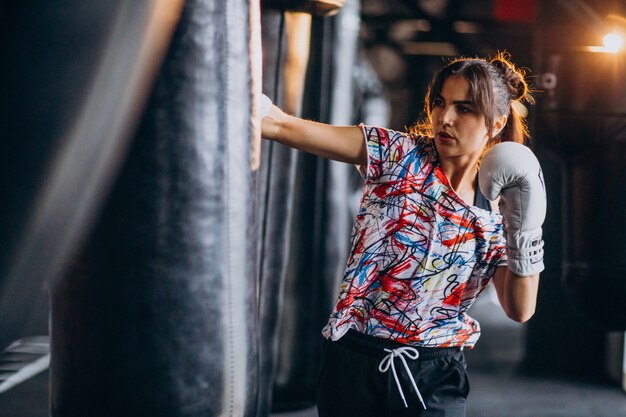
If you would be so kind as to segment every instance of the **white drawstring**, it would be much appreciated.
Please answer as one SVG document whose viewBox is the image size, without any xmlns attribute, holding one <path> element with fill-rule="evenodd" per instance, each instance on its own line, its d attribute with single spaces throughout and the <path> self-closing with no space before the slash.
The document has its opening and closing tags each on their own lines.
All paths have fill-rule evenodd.
<svg viewBox="0 0 626 417">
<path fill-rule="evenodd" d="M 395 357 L 399 357 L 401 360 L 410 379 L 412 384 L 423 407 L 425 410 L 427 408 L 424 402 L 420 392 L 412 375 L 405 359 L 403 355 L 405 355 L 412 360 L 416 360 L 419 356 L 418 350 L 412 347 L 402 347 L 394 349 L 384 349 L 385 351 L 390 353 L 381 360 L 379 367 L 379 371 L 383 373 L 387 372 L 390 366 L 399 392 L 406 408 L 408 407 L 395 367 L 394 360 Z"/>
</svg>

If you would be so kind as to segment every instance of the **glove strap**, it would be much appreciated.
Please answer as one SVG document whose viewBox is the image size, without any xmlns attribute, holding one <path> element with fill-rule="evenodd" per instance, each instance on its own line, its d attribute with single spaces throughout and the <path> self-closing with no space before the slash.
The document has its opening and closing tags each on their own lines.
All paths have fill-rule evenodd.
<svg viewBox="0 0 626 417">
<path fill-rule="evenodd" d="M 507 233 L 507 255 L 508 259 L 507 263 L 510 270 L 520 276 L 527 276 L 537 274 L 545 269 L 543 261 L 544 253 L 544 243 L 542 236 L 541 229 L 525 232 Z"/>
</svg>

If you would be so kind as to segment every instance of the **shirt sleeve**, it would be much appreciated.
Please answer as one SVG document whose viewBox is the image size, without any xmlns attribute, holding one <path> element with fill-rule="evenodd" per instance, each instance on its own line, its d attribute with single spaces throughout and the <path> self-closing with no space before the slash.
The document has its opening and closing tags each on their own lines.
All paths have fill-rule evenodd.
<svg viewBox="0 0 626 417">
<path fill-rule="evenodd" d="M 402 162 L 407 154 L 416 148 L 418 141 L 414 136 L 405 133 L 383 128 L 368 126 L 360 124 L 367 151 L 367 163 L 364 165 L 357 165 L 357 170 L 364 179 L 369 180 L 376 179 L 385 173 L 390 171 L 398 164 Z"/>
<path fill-rule="evenodd" d="M 506 249 L 506 239 L 504 233 L 502 222 L 500 222 L 492 238 L 491 248 L 490 252 L 493 256 L 495 260 L 496 266 L 506 266 L 508 259 Z"/>
</svg>

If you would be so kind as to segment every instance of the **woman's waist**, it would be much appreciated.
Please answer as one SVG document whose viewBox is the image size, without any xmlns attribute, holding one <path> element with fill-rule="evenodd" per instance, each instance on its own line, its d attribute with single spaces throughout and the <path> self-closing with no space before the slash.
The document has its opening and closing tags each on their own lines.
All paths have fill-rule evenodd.
<svg viewBox="0 0 626 417">
<path fill-rule="evenodd" d="M 394 339 L 380 337 L 363 333 L 354 329 L 349 329 L 343 336 L 333 343 L 351 351 L 378 358 L 386 356 L 389 351 L 405 347 L 410 347 L 418 351 L 420 360 L 431 360 L 454 355 L 461 351 L 463 347 L 428 347 L 406 344 Z"/>
</svg>

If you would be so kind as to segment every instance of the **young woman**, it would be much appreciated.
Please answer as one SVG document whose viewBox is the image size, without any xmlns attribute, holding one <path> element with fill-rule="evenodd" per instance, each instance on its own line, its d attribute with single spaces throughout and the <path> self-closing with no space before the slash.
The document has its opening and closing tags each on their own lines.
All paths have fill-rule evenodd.
<svg viewBox="0 0 626 417">
<path fill-rule="evenodd" d="M 352 246 L 337 302 L 323 333 L 326 343 L 318 390 L 319 416 L 463 416 L 469 388 L 462 349 L 473 347 L 480 334 L 479 324 L 466 313 L 481 291 L 493 280 L 502 307 L 510 318 L 523 323 L 534 314 L 539 274 L 543 270 L 542 225 L 545 215 L 545 193 L 540 166 L 531 151 L 523 144 L 528 132 L 513 103 L 526 98 L 529 89 L 522 73 L 502 55 L 490 61 L 483 59 L 455 59 L 433 77 L 425 102 L 427 121 L 417 132 L 405 133 L 371 126 L 331 126 L 286 115 L 264 97 L 262 137 L 320 156 L 355 164 L 365 180 L 360 208 L 352 232 Z M 499 212 L 488 202 L 499 199 Z"/>
</svg>

